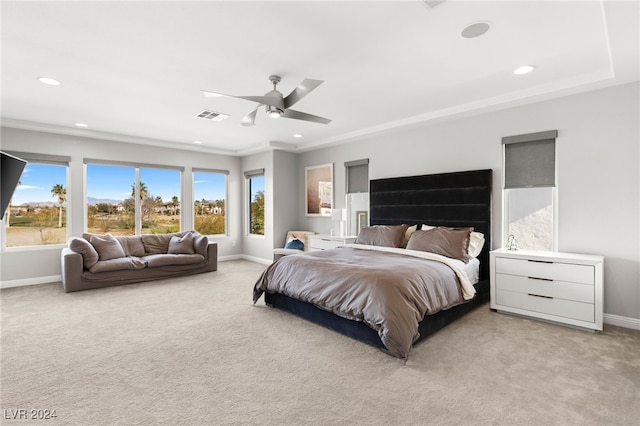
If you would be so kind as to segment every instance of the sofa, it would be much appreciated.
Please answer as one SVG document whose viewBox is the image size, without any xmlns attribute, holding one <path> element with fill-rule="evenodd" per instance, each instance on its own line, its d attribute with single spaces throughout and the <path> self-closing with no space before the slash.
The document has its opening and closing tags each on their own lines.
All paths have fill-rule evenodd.
<svg viewBox="0 0 640 426">
<path fill-rule="evenodd" d="M 153 280 L 213 271 L 217 271 L 217 243 L 209 241 L 207 237 L 194 231 L 187 231 L 173 234 L 147 234 L 139 236 L 121 236 L 88 234 L 70 239 L 67 247 L 63 248 L 61 253 L 62 283 L 65 292 L 71 292 Z"/>
</svg>

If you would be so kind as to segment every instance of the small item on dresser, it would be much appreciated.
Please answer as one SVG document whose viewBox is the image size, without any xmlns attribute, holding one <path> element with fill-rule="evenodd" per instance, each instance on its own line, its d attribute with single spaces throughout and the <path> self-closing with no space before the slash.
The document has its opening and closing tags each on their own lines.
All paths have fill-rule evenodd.
<svg viewBox="0 0 640 426">
<path fill-rule="evenodd" d="M 515 236 L 513 235 L 509 235 L 508 239 L 507 248 L 509 250 L 518 250 L 517 240 Z"/>
</svg>

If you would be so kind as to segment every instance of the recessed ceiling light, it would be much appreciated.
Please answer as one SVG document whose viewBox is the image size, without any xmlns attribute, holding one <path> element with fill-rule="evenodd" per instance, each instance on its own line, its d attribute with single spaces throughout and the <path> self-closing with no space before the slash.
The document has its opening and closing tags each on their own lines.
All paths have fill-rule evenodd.
<svg viewBox="0 0 640 426">
<path fill-rule="evenodd" d="M 294 134 L 293 137 L 296 138 L 302 138 L 303 136 L 302 134 L 298 133 L 296 134 Z"/>
<path fill-rule="evenodd" d="M 42 83 L 49 85 L 53 85 L 55 86 L 60 85 L 60 83 L 59 81 L 52 78 L 46 77 L 39 77 L 38 80 Z"/>
<path fill-rule="evenodd" d="M 479 37 L 485 34 L 490 29 L 491 25 L 488 21 L 480 21 L 471 24 L 467 26 L 462 30 L 461 35 L 462 37 L 467 39 Z"/>
<path fill-rule="evenodd" d="M 88 127 L 88 124 L 82 123 L 75 123 L 75 126 L 79 127 L 83 127 L 84 128 Z"/>
<path fill-rule="evenodd" d="M 526 74 L 532 72 L 535 68 L 535 66 L 530 65 L 527 65 L 519 67 L 513 71 L 515 75 L 516 74 L 519 75 Z"/>
<path fill-rule="evenodd" d="M 203 142 L 199 140 L 196 140 L 192 142 L 195 144 L 202 144 Z"/>
</svg>

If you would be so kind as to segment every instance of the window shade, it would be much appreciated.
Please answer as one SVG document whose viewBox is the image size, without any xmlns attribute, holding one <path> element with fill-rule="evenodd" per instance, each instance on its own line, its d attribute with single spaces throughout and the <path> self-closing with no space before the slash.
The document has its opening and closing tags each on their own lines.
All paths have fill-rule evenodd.
<svg viewBox="0 0 640 426">
<path fill-rule="evenodd" d="M 543 132 L 525 135 L 512 136 L 503 138 L 504 150 L 504 162 L 505 174 L 504 189 L 535 187 L 555 187 L 555 139 L 558 131 L 553 131 Z"/>
<path fill-rule="evenodd" d="M 354 193 L 369 192 L 368 159 L 363 160 L 358 160 L 345 163 L 347 178 L 347 186 L 346 193 Z"/>
<path fill-rule="evenodd" d="M 256 176 L 264 175 L 265 171 L 265 170 L 263 167 L 262 169 L 258 169 L 246 171 L 244 173 L 245 178 L 248 178 Z"/>
</svg>

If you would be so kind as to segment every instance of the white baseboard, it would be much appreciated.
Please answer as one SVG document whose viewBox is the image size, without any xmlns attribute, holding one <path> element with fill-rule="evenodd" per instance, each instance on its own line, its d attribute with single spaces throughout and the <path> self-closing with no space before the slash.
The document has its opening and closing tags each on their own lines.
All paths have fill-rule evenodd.
<svg viewBox="0 0 640 426">
<path fill-rule="evenodd" d="M 244 255 L 241 256 L 242 259 L 250 261 L 267 265 L 269 265 L 274 262 L 273 261 L 272 259 L 265 259 L 252 256 Z"/>
<path fill-rule="evenodd" d="M 218 257 L 218 262 L 231 261 L 236 260 L 240 260 L 244 259 L 244 256 L 240 254 L 236 254 L 238 255 L 232 255 L 222 256 Z"/>
<path fill-rule="evenodd" d="M 632 329 L 640 330 L 640 319 L 626 317 L 610 314 L 605 313 L 603 316 L 603 322 L 606 324 Z"/>
<path fill-rule="evenodd" d="M 61 282 L 61 275 L 55 275 L 51 276 L 47 276 L 22 279 L 6 281 L 0 281 L 0 289 L 25 286 L 41 284 L 48 283 Z"/>
</svg>

